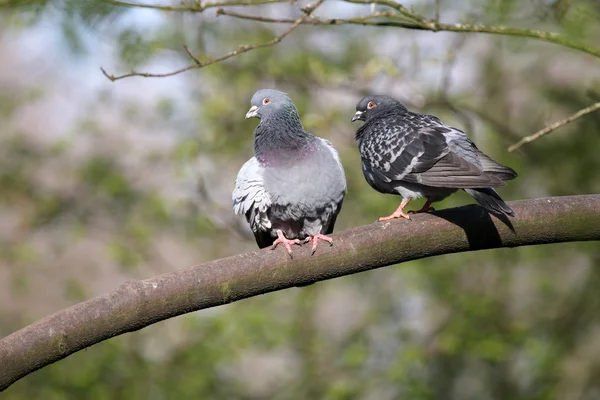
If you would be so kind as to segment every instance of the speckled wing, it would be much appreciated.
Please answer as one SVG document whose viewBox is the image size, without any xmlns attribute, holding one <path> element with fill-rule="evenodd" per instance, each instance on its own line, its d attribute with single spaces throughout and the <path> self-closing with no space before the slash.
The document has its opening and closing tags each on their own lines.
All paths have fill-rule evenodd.
<svg viewBox="0 0 600 400">
<path fill-rule="evenodd" d="M 479 150 L 477 147 L 461 130 L 443 125 L 449 130 L 444 134 L 447 140 L 450 150 L 458 155 L 463 159 L 481 169 L 485 174 L 492 175 L 504 181 L 516 178 L 519 175 L 511 168 L 498 163 Z"/>
<path fill-rule="evenodd" d="M 263 176 L 264 169 L 255 157 L 251 157 L 241 168 L 236 179 L 234 189 L 232 195 L 234 213 L 237 215 L 245 215 L 246 219 L 250 225 L 251 229 L 255 236 L 257 243 L 261 248 L 273 244 L 268 233 L 271 228 L 271 222 L 268 216 L 268 211 L 271 205 L 271 199 L 265 188 Z"/>
<path fill-rule="evenodd" d="M 445 135 L 452 132 L 452 128 L 441 126 L 432 126 L 418 128 L 409 124 L 384 122 L 372 128 L 381 130 L 375 135 L 370 135 L 370 140 L 363 143 L 362 149 L 363 158 L 378 177 L 386 182 L 401 181 L 435 187 L 464 188 L 494 187 L 503 185 L 502 180 L 483 171 L 475 155 L 471 156 L 468 149 L 462 149 L 460 145 L 449 145 Z"/>
</svg>

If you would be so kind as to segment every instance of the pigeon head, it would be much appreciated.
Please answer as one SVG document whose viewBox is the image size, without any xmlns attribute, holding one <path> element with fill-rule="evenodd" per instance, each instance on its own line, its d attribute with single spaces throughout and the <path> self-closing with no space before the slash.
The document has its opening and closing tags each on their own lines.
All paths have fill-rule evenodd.
<svg viewBox="0 0 600 400">
<path fill-rule="evenodd" d="M 268 89 L 261 89 L 254 94 L 251 100 L 251 107 L 246 115 L 246 119 L 256 117 L 262 121 L 274 118 L 281 118 L 292 117 L 292 119 L 299 120 L 298 111 L 290 98 L 284 93 L 276 90 Z"/>
<path fill-rule="evenodd" d="M 304 131 L 297 109 L 290 98 L 284 92 L 268 89 L 263 89 L 256 92 L 251 99 L 252 106 L 246 115 L 246 118 L 258 117 L 261 121 L 254 131 L 254 155 L 262 160 L 268 160 L 272 163 L 277 163 L 283 160 L 287 160 L 291 157 L 300 154 L 302 149 L 315 140 L 313 136 Z"/>
<path fill-rule="evenodd" d="M 370 95 L 362 98 L 356 105 L 356 112 L 352 119 L 352 123 L 358 120 L 365 121 L 376 116 L 384 114 L 393 111 L 398 111 L 403 112 L 408 111 L 403 104 L 391 97 L 383 95 Z"/>
</svg>

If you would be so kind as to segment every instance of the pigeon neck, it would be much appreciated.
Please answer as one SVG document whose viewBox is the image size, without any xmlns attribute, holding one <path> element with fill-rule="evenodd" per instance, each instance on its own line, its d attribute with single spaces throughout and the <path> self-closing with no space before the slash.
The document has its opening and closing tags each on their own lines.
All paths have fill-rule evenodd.
<svg viewBox="0 0 600 400">
<path fill-rule="evenodd" d="M 287 122 L 278 121 L 276 125 L 269 120 L 264 120 L 259 124 L 254 133 L 254 152 L 257 159 L 263 164 L 278 164 L 304 157 L 312 151 L 315 137 L 304 131 L 299 119 L 296 121 L 285 121 Z"/>
</svg>

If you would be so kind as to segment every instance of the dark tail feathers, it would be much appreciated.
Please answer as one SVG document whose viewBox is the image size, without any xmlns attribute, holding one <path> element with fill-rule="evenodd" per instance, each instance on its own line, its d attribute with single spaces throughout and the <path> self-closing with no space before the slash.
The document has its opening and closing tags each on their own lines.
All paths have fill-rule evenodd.
<svg viewBox="0 0 600 400">
<path fill-rule="evenodd" d="M 514 216 L 515 214 L 513 210 L 506 204 L 500 196 L 494 189 L 490 188 L 479 188 L 475 189 L 464 189 L 467 193 L 473 197 L 479 204 L 487 210 L 495 214 L 504 214 L 510 216 Z"/>
</svg>

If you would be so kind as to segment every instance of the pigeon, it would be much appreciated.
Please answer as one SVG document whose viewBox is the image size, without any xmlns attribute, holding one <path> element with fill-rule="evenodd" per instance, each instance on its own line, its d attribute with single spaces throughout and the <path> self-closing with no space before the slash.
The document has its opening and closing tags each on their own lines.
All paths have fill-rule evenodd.
<svg viewBox="0 0 600 400">
<path fill-rule="evenodd" d="M 358 129 L 355 136 L 361 156 L 363 175 L 372 188 L 382 193 L 401 195 L 403 199 L 396 211 L 389 216 L 381 217 L 378 221 L 384 221 L 396 218 L 411 218 L 403 211 L 410 201 L 417 198 L 426 197 L 425 205 L 416 213 L 433 211 L 432 203 L 443 199 L 461 189 L 465 190 L 485 209 L 497 216 L 514 216 L 514 212 L 502 199 L 493 188 L 505 185 L 504 181 L 516 178 L 517 174 L 514 170 L 496 162 L 479 150 L 463 131 L 449 126 L 434 116 L 415 113 L 410 111 L 398 101 L 388 96 L 373 95 L 362 98 L 358 103 L 352 122 L 360 120 L 365 122 Z"/>
<path fill-rule="evenodd" d="M 312 241 L 312 254 L 316 251 L 318 241 L 323 240 L 333 244 L 333 240 L 328 235 L 332 233 L 347 190 L 345 175 L 338 153 L 331 142 L 306 132 L 301 123 L 297 109 L 291 99 L 283 92 L 263 88 L 254 94 L 246 118 L 258 117 L 260 121 L 254 132 L 254 156 L 244 164 L 238 174 L 232 196 L 234 214 L 244 215 L 254 235 L 259 248 L 283 244 L 292 258 L 291 245 Z"/>
</svg>

